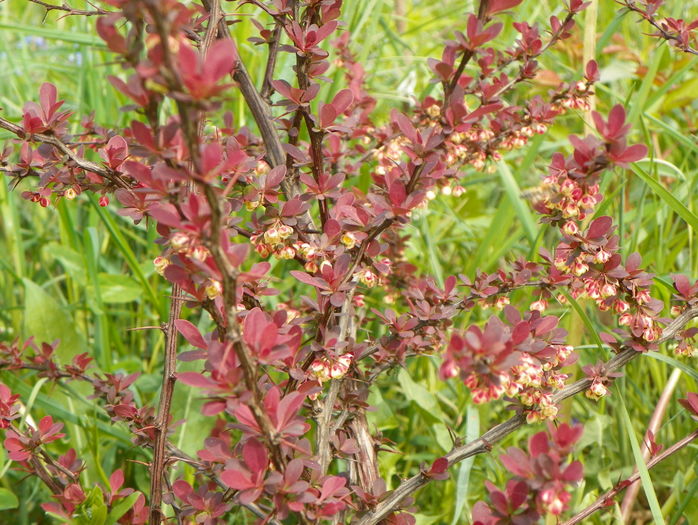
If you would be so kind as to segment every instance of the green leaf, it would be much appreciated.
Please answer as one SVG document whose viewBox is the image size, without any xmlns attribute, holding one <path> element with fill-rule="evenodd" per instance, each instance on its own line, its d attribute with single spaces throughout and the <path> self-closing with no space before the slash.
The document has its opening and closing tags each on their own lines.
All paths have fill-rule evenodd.
<svg viewBox="0 0 698 525">
<path fill-rule="evenodd" d="M 86 344 L 75 328 L 75 323 L 72 317 L 52 296 L 45 292 L 43 288 L 30 280 L 25 278 L 23 282 L 25 290 L 24 317 L 24 332 L 26 336 L 33 336 L 37 342 L 51 342 L 58 338 L 60 342 L 55 354 L 63 361 L 69 361 L 73 356 L 86 351 Z"/>
<path fill-rule="evenodd" d="M 4 488 L 0 488 L 0 510 L 4 510 L 18 508 L 19 504 L 18 500 L 15 494 L 8 489 Z"/>
<path fill-rule="evenodd" d="M 527 237 L 532 245 L 535 243 L 538 236 L 538 227 L 529 208 L 521 197 L 521 190 L 514 176 L 506 162 L 498 163 L 500 178 L 504 187 L 505 192 L 512 205 L 516 211 L 519 219 L 523 226 Z"/>
<path fill-rule="evenodd" d="M 141 492 L 134 492 L 114 505 L 109 513 L 105 523 L 105 525 L 113 525 L 125 514 L 131 509 L 140 496 Z"/>
<path fill-rule="evenodd" d="M 80 44 L 85 44 L 102 48 L 106 47 L 104 41 L 98 37 L 90 34 L 80 33 L 73 31 L 65 31 L 33 25 L 25 25 L 21 24 L 0 22 L 0 29 L 13 31 L 19 33 L 23 33 L 35 36 L 40 36 L 44 38 Z"/>
<path fill-rule="evenodd" d="M 432 426 L 437 444 L 444 450 L 442 451 L 449 452 L 453 447 L 453 442 L 450 434 L 445 424 L 441 423 L 437 423 Z"/>
<path fill-rule="evenodd" d="M 456 482 L 456 502 L 454 510 L 454 515 L 450 525 L 456 525 L 466 505 L 470 479 L 470 475 L 475 458 L 475 456 L 471 456 L 463 461 L 460 465 Z M 465 439 L 466 443 L 473 441 L 479 436 L 480 430 L 479 413 L 477 407 L 469 404 L 467 411 L 466 437 Z"/>
<path fill-rule="evenodd" d="M 667 94 L 661 106 L 662 110 L 667 112 L 680 106 L 687 104 L 695 99 L 695 94 L 698 90 L 698 78 L 692 78 L 683 81 L 676 89 Z"/>
<path fill-rule="evenodd" d="M 97 200 L 94 196 L 90 196 L 90 202 L 109 231 L 110 235 L 124 257 L 153 304 L 157 310 L 159 310 L 161 301 L 148 281 L 140 265 L 138 260 L 128 242 L 126 241 L 111 217 L 102 207 L 98 205 Z"/>
<path fill-rule="evenodd" d="M 83 261 L 83 257 L 76 251 L 67 246 L 56 243 L 49 243 L 43 249 L 45 256 L 50 257 L 58 261 L 67 273 L 79 284 L 85 286 L 86 280 L 85 267 Z"/>
<path fill-rule="evenodd" d="M 693 213 L 669 191 L 663 187 L 661 183 L 653 178 L 653 177 L 636 165 L 631 165 L 632 171 L 641 179 L 678 215 L 688 224 L 694 229 L 698 229 L 698 217 Z"/>
<path fill-rule="evenodd" d="M 98 278 L 98 282 L 101 298 L 103 303 L 127 303 L 137 300 L 142 297 L 143 291 L 142 286 L 129 276 L 99 273 Z M 88 295 L 92 289 L 93 291 L 93 286 L 87 286 Z"/>
<path fill-rule="evenodd" d="M 626 428 L 626 432 L 630 441 L 633 454 L 644 492 L 648 502 L 653 519 L 653 523 L 657 525 L 664 525 L 664 521 L 656 494 L 646 465 L 627 409 L 622 394 L 618 394 L 618 398 L 621 406 L 621 414 Z"/>
<path fill-rule="evenodd" d="M 87 525 L 105 525 L 107 517 L 107 508 L 104 499 L 104 494 L 99 486 L 95 486 L 89 491 L 85 500 L 79 507 L 77 518 L 79 523 Z"/>
<path fill-rule="evenodd" d="M 679 369 L 691 377 L 698 381 L 698 372 L 695 368 L 669 356 L 653 351 L 649 351 L 646 355 L 655 359 L 666 363 L 674 367 Z"/>
<path fill-rule="evenodd" d="M 398 374 L 398 378 L 402 391 L 406 398 L 415 402 L 421 408 L 436 418 L 442 418 L 443 414 L 442 410 L 438 403 L 436 396 L 421 385 L 413 381 L 406 369 L 402 368 Z"/>
</svg>

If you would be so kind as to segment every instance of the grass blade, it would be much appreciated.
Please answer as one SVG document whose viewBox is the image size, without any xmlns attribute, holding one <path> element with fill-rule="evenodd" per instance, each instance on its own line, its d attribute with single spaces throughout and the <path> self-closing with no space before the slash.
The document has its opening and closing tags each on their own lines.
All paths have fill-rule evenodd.
<svg viewBox="0 0 698 525">
<path fill-rule="evenodd" d="M 653 518 L 653 522 L 657 525 L 664 525 L 664 521 L 655 491 L 636 436 L 630 418 L 623 396 L 619 394 L 618 397 L 621 407 L 621 413 L 626 430 L 631 446 L 636 465 L 640 478 Z"/>
<path fill-rule="evenodd" d="M 692 212 L 680 201 L 671 193 L 649 174 L 636 165 L 631 165 L 632 171 L 642 180 L 678 215 L 688 224 L 694 229 L 698 229 L 698 217 Z"/>
</svg>

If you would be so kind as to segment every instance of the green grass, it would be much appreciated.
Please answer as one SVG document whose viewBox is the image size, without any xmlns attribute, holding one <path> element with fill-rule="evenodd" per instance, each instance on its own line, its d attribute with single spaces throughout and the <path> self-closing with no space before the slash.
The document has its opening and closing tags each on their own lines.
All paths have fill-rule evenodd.
<svg viewBox="0 0 698 525">
<path fill-rule="evenodd" d="M 154 271 L 151 261 L 157 254 L 154 226 L 144 223 L 135 227 L 112 207 L 103 209 L 87 198 L 43 210 L 21 199 L 22 185 L 11 192 L 8 178 L 0 180 L 0 341 L 35 336 L 41 340 L 61 339 L 61 359 L 89 350 L 101 372 L 142 372 L 134 388 L 139 402 L 152 402 L 157 394 L 164 341 L 160 331 L 131 329 L 158 325 L 166 319 L 170 289 Z M 604 192 L 610 197 L 604 210 L 620 223 L 623 252 L 639 251 L 657 280 L 655 296 L 667 300 L 671 292 L 664 285 L 676 271 L 697 278 L 698 176 L 697 116 L 698 60 L 658 45 L 632 15 L 619 16 L 612 1 L 599 3 L 597 58 L 603 71 L 597 104 L 602 113 L 618 102 L 624 103 L 635 126 L 632 138 L 649 144 L 651 160 L 604 176 Z M 694 429 L 676 399 L 698 388 L 694 359 L 675 361 L 666 347 L 659 354 L 631 362 L 609 400 L 596 404 L 582 398 L 567 401 L 564 412 L 587 424 L 582 453 L 587 481 L 572 501 L 579 510 L 639 466 L 644 490 L 636 506 L 658 523 L 698 523 L 695 446 L 646 473 L 636 449 L 664 384 L 675 367 L 684 371 L 656 441 L 668 445 Z M 565 147 L 567 134 L 584 132 L 581 115 L 571 114 L 527 148 L 508 155 L 496 174 L 470 173 L 464 182 L 468 192 L 462 197 L 438 196 L 411 226 L 407 258 L 439 281 L 452 274 L 490 271 L 519 257 L 536 257 L 538 247 L 553 247 L 556 236 L 537 222 L 520 190 L 537 185 L 553 152 Z M 81 115 L 94 112 L 98 124 L 123 126 L 127 116 L 118 109 L 127 102 L 105 79 L 107 74 L 121 74 L 98 38 L 91 19 L 44 17 L 41 8 L 18 0 L 0 2 L 0 63 L 3 73 L 0 97 L 4 117 L 17 119 L 24 101 L 36 98 L 41 82 L 54 81 L 70 109 Z M 473 407 L 464 385 L 438 380 L 438 360 L 426 357 L 409 361 L 405 370 L 387 373 L 369 399 L 378 409 L 369 416 L 374 427 L 400 447 L 400 454 L 381 453 L 381 465 L 390 489 L 449 447 L 449 429 L 470 438 L 508 416 L 504 403 Z M 399 34 L 390 0 L 356 0 L 346 3 L 343 19 L 354 36 L 352 48 L 366 69 L 368 91 L 377 95 L 379 120 L 392 105 L 405 106 L 431 89 L 426 57 L 440 57 L 441 41 L 462 23 L 473 3 L 456 0 L 410 1 L 403 34 Z M 21 395 L 35 419 L 49 413 L 66 423 L 65 449 L 73 446 L 88 465 L 83 480 L 101 484 L 123 457 L 148 462 L 149 452 L 131 444 L 126 429 L 114 425 L 85 398 L 91 393 L 74 385 L 70 391 L 37 381 L 33 376 L 0 372 L 0 379 Z M 527 436 L 540 429 L 531 427 L 509 436 L 488 455 L 478 456 L 454 470 L 451 480 L 430 485 L 419 493 L 418 523 L 468 523 L 469 510 L 484 494 L 484 479 L 502 485 L 508 475 L 495 459 L 510 445 L 523 445 Z M 200 413 L 201 400 L 194 390 L 180 386 L 175 390 L 174 419 L 188 418 L 175 432 L 174 443 L 191 454 L 201 447 L 211 425 Z M 40 522 L 39 502 L 47 499 L 38 482 L 12 470 L 0 451 L 0 485 L 15 492 L 22 504 L 11 520 L 20 525 Z M 607 322 L 581 303 L 555 310 L 580 338 L 581 365 L 602 359 L 595 332 Z M 582 27 L 573 39 L 540 61 L 568 82 L 580 77 L 581 61 L 575 49 L 582 39 Z M 247 20 L 233 27 L 249 70 L 259 79 L 265 56 L 245 40 L 254 33 L 252 24 Z M 543 22 L 561 9 L 559 1 L 524 2 L 522 20 Z M 341 85 L 342 75 L 331 68 L 320 98 L 329 99 Z M 149 490 L 143 470 L 129 465 L 127 475 L 137 489 Z M 235 94 L 228 103 L 240 124 L 253 122 Z M 588 519 L 596 524 L 615 522 L 612 509 Z M 666 5 L 667 14 L 680 14 L 686 4 L 673 0 Z M 545 94 L 547 87 L 532 82 L 525 92 Z M 280 55 L 279 70 L 290 71 L 290 56 Z M 481 313 L 473 312 L 458 325 L 482 320 Z M 509 19 L 502 37 L 515 38 Z M 190 318 L 196 324 L 207 326 L 206 318 Z M 524 305 L 529 298 L 522 292 L 516 296 Z M 236 514 L 230 523 L 245 523 Z"/>
</svg>

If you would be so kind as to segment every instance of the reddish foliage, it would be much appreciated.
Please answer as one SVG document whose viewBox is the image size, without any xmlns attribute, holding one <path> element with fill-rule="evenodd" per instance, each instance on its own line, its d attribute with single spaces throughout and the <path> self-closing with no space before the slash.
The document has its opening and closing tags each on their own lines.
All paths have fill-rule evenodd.
<svg viewBox="0 0 698 525">
<path fill-rule="evenodd" d="M 26 103 L 17 133 L 17 161 L 3 161 L 12 177 L 41 176 L 23 197 L 44 207 L 91 191 L 105 208 L 114 194 L 122 216 L 155 222 L 161 254 L 152 263 L 185 299 L 192 320 L 205 311 L 213 327 L 204 334 L 190 321 L 175 318 L 166 326 L 170 342 L 179 334 L 195 349 L 177 353 L 180 361 L 196 362 L 196 370 L 179 372 L 170 353 L 157 419 L 154 406 L 138 402 L 131 388 L 137 376 L 88 371 L 91 358 L 83 353 L 64 365 L 55 358 L 56 343 L 0 345 L 0 364 L 7 369 L 30 369 L 49 379 L 87 381 L 108 416 L 129 426 L 136 444 L 162 450 L 169 461 L 152 462 L 151 518 L 157 523 L 165 469 L 178 460 L 196 467 L 195 480 L 176 480 L 165 497 L 179 517 L 215 525 L 237 503 L 269 522 L 295 516 L 303 523 L 318 523 L 335 516 L 357 518 L 376 509 L 388 494 L 376 466 L 380 437 L 370 437 L 366 417 L 368 389 L 384 370 L 403 365 L 409 356 L 442 353 L 441 379 L 460 377 L 476 404 L 504 397 L 529 422 L 556 418 L 556 394 L 564 387 L 576 356 L 555 316 L 545 314 L 549 300 L 586 297 L 601 310 L 617 315 L 618 328 L 603 339 L 614 348 L 654 349 L 661 334 L 663 304 L 649 295 L 652 276 L 643 270 L 638 253 L 622 258 L 612 218 L 594 215 L 602 199 L 599 182 L 603 171 L 635 162 L 648 154 L 645 145 L 628 143 L 629 128 L 623 106 L 612 107 L 607 118 L 593 112 L 596 135 L 570 136 L 571 154 L 553 153 L 534 208 L 562 240 L 541 253 L 540 262 L 521 260 L 491 274 L 447 276 L 441 285 L 405 260 L 406 226 L 437 192 L 461 196 L 461 179 L 473 171 L 494 171 L 504 152 L 524 146 L 570 109 L 585 110 L 600 68 L 588 62 L 583 75 L 553 89 L 544 100 L 517 88 L 539 72 L 537 57 L 572 34 L 575 17 L 587 4 L 571 0 L 562 19 L 552 16 L 546 29 L 515 20 L 516 42 L 492 44 L 504 27 L 497 15 L 515 9 L 521 0 L 489 0 L 478 13 L 471 13 L 438 58 L 428 61 L 439 89 L 381 123 L 374 112 L 376 101 L 364 89 L 365 70 L 351 52 L 350 34 L 340 28 L 341 0 L 294 3 L 284 0 L 240 2 L 259 8 L 253 44 L 268 46 L 271 55 L 262 93 L 257 93 L 224 22 L 214 24 L 217 13 L 171 1 L 111 0 L 115 12 L 98 15 L 97 32 L 124 67 L 125 74 L 109 78 L 113 86 L 132 101 L 133 122 L 125 129 L 105 130 L 85 118 L 81 131 L 71 136 L 54 85 L 42 85 L 38 103 Z M 480 523 L 532 523 L 545 513 L 560 515 L 570 502 L 570 488 L 583 477 L 580 462 L 566 462 L 582 426 L 562 424 L 532 437 L 527 452 L 511 447 L 501 460 L 514 476 L 503 491 L 488 483 L 489 501 L 476 504 L 473 518 Z M 74 451 L 50 464 L 47 480 L 34 460 L 50 458 L 45 446 L 63 436 L 49 415 L 25 434 L 16 427 L 18 397 L 0 383 L 0 423 L 10 458 L 49 484 L 56 500 L 43 507 L 68 519 L 86 500 Z M 182 456 L 168 443 L 170 389 L 176 380 L 208 396 L 202 413 L 218 422 L 195 459 Z M 255 118 L 259 136 L 223 111 L 232 90 L 239 90 Z M 347 83 L 328 101 L 316 102 L 330 64 L 330 50 Z M 676 275 L 675 315 L 698 303 L 698 286 Z M 591 381 L 589 397 L 601 397 L 616 374 L 599 365 L 584 368 Z M 695 24 L 667 19 L 661 29 L 680 47 L 688 48 Z M 111 508 L 131 494 L 120 468 L 111 475 L 104 503 Z M 460 331 L 451 328 L 459 312 L 492 308 L 499 312 Z M 420 469 L 421 480 L 446 479 L 451 455 Z M 142 494 L 119 522 L 144 523 L 149 517 Z M 412 525 L 411 509 L 395 506 L 384 514 L 385 523 Z M 274 72 L 275 53 L 290 53 L 294 71 Z M 531 288 L 535 302 L 514 305 L 512 291 Z M 681 333 L 677 351 L 688 355 L 696 329 Z M 698 402 L 691 393 L 683 403 L 695 416 Z M 380 337 L 357 326 L 359 322 L 383 329 Z M 344 459 L 349 471 L 338 474 L 336 458 Z M 366 308 L 366 295 L 374 294 L 376 308 Z"/>
</svg>

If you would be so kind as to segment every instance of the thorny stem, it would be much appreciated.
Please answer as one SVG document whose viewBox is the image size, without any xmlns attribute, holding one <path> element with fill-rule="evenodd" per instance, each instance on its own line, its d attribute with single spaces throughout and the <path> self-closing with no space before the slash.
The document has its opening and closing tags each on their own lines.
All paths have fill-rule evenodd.
<svg viewBox="0 0 698 525">
<path fill-rule="evenodd" d="M 176 379 L 177 339 L 177 332 L 175 324 L 181 313 L 181 301 L 173 298 L 179 297 L 183 290 L 178 284 L 173 284 L 169 315 L 165 330 L 166 336 L 166 344 L 161 391 L 154 431 L 153 458 L 151 467 L 150 514 L 150 525 L 160 525 L 162 517 L 163 482 L 165 475 L 167 436 L 172 401 Z M 172 62 L 172 57 L 168 43 L 169 28 L 165 24 L 166 17 L 162 16 L 155 3 L 148 2 L 148 9 L 155 22 L 156 29 L 160 38 L 165 63 L 169 72 L 168 79 L 172 87 L 179 87 L 178 77 Z M 203 117 L 194 125 L 189 112 L 189 108 L 179 100 L 177 104 L 179 110 L 182 126 L 191 157 L 190 168 L 194 170 L 198 149 L 198 137 L 203 130 Z M 204 57 L 215 38 L 221 16 L 219 0 L 211 0 L 210 16 L 205 36 L 201 44 L 201 52 Z M 188 186 L 185 191 L 190 191 Z"/>
<path fill-rule="evenodd" d="M 82 10 L 74 9 L 65 3 L 58 5 L 47 3 L 40 0 L 29 0 L 29 2 L 36 4 L 44 8 L 47 13 L 53 10 L 62 11 L 66 13 L 64 16 L 70 16 L 74 15 L 79 16 L 94 16 L 112 13 L 112 11 L 109 11 L 95 7 L 91 2 L 86 2 L 93 7 L 93 10 Z"/>
<path fill-rule="evenodd" d="M 233 74 L 233 78 L 238 84 L 241 93 L 256 123 L 265 146 L 267 158 L 271 167 L 286 165 L 286 154 L 279 136 L 275 128 L 269 105 L 257 90 L 251 77 L 239 55 L 236 42 L 232 37 L 228 26 L 222 17 L 218 23 L 218 38 L 228 38 L 233 42 L 238 59 Z M 282 191 L 289 200 L 301 193 L 300 184 L 294 178 L 286 176 L 281 183 Z M 313 230 L 317 229 L 308 211 L 300 217 L 300 229 L 305 230 L 309 229 Z M 211 0 L 201 0 L 204 6 L 210 10 Z"/>
<path fill-rule="evenodd" d="M 640 474 L 636 471 L 632 476 L 617 485 L 601 496 L 591 505 L 586 508 L 569 520 L 561 525 L 574 525 L 581 522 L 597 511 L 603 508 L 609 504 L 615 496 L 631 485 L 637 482 L 640 478 Z M 698 438 L 698 430 L 695 431 L 674 444 L 663 452 L 647 462 L 646 469 L 650 469 L 671 456 Z"/>
<path fill-rule="evenodd" d="M 273 463 L 276 469 L 282 472 L 285 462 L 279 446 L 277 434 L 269 417 L 262 405 L 262 396 L 256 380 L 256 366 L 242 340 L 236 315 L 236 302 L 237 272 L 232 266 L 226 255 L 222 250 L 220 245 L 221 233 L 220 227 L 222 219 L 221 204 L 214 188 L 207 184 L 203 184 L 203 190 L 211 210 L 211 237 L 208 247 L 215 262 L 222 276 L 223 300 L 226 314 L 225 325 L 225 338 L 232 344 L 242 368 L 245 386 L 252 394 L 248 402 L 257 423 L 261 430 L 263 439 L 271 455 Z"/>
<path fill-rule="evenodd" d="M 638 14 L 658 31 L 658 36 L 670 42 L 673 42 L 677 48 L 684 52 L 698 56 L 698 50 L 681 41 L 681 38 L 668 32 L 654 19 L 654 17 L 646 12 L 641 8 L 637 6 L 633 0 L 616 0 L 619 4 L 625 7 L 629 10 Z"/>
<path fill-rule="evenodd" d="M 318 418 L 317 445 L 320 466 L 322 472 L 326 472 L 331 460 L 331 447 L 330 440 L 333 427 L 332 422 L 332 415 L 335 403 L 343 381 L 340 379 L 332 379 L 330 382 L 330 388 L 324 400 L 321 413 Z M 352 304 L 355 288 L 352 288 L 346 295 L 339 317 L 339 322 L 340 332 L 336 342 L 340 343 L 346 340 L 349 321 L 349 316 L 352 315 Z"/>
<path fill-rule="evenodd" d="M 522 414 L 517 414 L 508 420 L 493 427 L 477 439 L 464 445 L 455 447 L 445 456 L 451 466 L 467 458 L 490 451 L 493 445 L 512 433 L 526 423 L 526 417 Z M 403 500 L 433 480 L 420 472 L 420 473 L 404 481 L 372 510 L 357 521 L 357 525 L 376 525 L 399 508 Z M 687 323 L 698 316 L 698 306 L 685 311 L 675 319 L 665 328 L 662 336 L 655 344 L 660 344 L 674 339 Z M 604 371 L 609 372 L 617 371 L 641 354 L 633 349 L 627 346 L 605 364 Z M 592 379 L 582 379 L 562 389 L 553 396 L 553 401 L 557 404 L 564 400 L 588 389 L 592 382 Z"/>
</svg>

